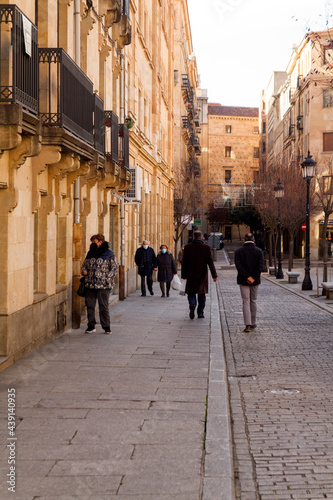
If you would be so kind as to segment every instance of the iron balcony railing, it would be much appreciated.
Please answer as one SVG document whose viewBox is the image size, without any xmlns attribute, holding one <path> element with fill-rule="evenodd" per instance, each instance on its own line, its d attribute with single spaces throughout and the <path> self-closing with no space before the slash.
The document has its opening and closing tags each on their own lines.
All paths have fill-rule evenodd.
<svg viewBox="0 0 333 500">
<path fill-rule="evenodd" d="M 94 94 L 94 147 L 99 153 L 104 154 L 105 123 L 104 110 L 104 101 L 96 94 Z"/>
<path fill-rule="evenodd" d="M 182 119 L 182 127 L 185 128 L 190 129 L 190 122 L 187 116 L 183 116 L 181 117 Z"/>
<path fill-rule="evenodd" d="M 39 57 L 40 95 L 40 112 L 44 126 L 54 126 L 63 127 L 77 136 L 92 146 L 94 142 L 93 131 L 93 108 L 94 104 L 93 83 L 63 49 L 59 48 L 39 48 Z"/>
<path fill-rule="evenodd" d="M 183 99 L 185 103 L 193 103 L 193 90 L 190 84 L 189 77 L 187 74 L 182 74 L 182 83 L 181 88 Z"/>
<path fill-rule="evenodd" d="M 120 147 L 119 164 L 124 167 L 128 169 L 129 169 L 129 131 L 125 124 L 119 124 L 119 129 Z"/>
<path fill-rule="evenodd" d="M 105 154 L 107 159 L 112 162 L 118 163 L 119 157 L 119 130 L 118 117 L 112 110 L 104 111 L 105 132 L 104 136 L 105 144 Z"/>
<path fill-rule="evenodd" d="M 0 4 L 0 102 L 21 104 L 25 108 L 34 114 L 38 115 L 38 36 L 37 27 L 31 23 L 16 5 L 8 5 Z"/>
</svg>

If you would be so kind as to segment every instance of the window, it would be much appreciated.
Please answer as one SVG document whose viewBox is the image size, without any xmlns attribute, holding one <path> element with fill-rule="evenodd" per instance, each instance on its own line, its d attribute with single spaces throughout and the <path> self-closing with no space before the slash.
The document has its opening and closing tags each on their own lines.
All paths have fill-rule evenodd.
<svg viewBox="0 0 333 500">
<path fill-rule="evenodd" d="M 230 125 L 226 125 L 225 128 L 225 133 L 231 133 L 232 129 L 232 126 Z"/>
<path fill-rule="evenodd" d="M 265 154 L 266 152 L 266 143 L 264 140 L 262 143 L 262 153 Z"/>
<path fill-rule="evenodd" d="M 333 48 L 327 48 L 329 49 L 325 49 L 324 54 L 324 62 L 327 64 L 331 64 L 333 61 Z"/>
<path fill-rule="evenodd" d="M 253 157 L 255 158 L 259 158 L 259 147 L 254 147 L 253 153 Z"/>
<path fill-rule="evenodd" d="M 331 176 L 324 176 L 322 177 L 323 181 L 323 194 L 326 195 L 332 195 L 333 193 L 333 181 L 332 183 L 333 177 Z"/>
<path fill-rule="evenodd" d="M 231 155 L 231 147 L 227 146 L 225 148 L 225 157 L 229 157 L 230 159 Z"/>
<path fill-rule="evenodd" d="M 333 151 L 333 132 L 328 132 L 330 133 L 323 133 L 323 150 L 324 152 L 329 151 Z"/>
<path fill-rule="evenodd" d="M 263 134 L 266 133 L 266 122 L 263 122 L 262 125 L 262 132 Z"/>
<path fill-rule="evenodd" d="M 323 93 L 323 106 L 324 108 L 333 107 L 333 89 L 328 89 L 330 90 L 324 90 Z"/>
<path fill-rule="evenodd" d="M 231 170 L 225 170 L 225 183 L 231 183 Z"/>
<path fill-rule="evenodd" d="M 259 126 L 254 126 L 254 134 L 258 135 L 259 133 Z"/>
</svg>

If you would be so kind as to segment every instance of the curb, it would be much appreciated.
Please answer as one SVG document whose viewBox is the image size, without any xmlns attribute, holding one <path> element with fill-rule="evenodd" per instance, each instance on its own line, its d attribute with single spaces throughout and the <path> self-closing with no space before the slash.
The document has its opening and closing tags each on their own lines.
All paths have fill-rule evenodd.
<svg viewBox="0 0 333 500">
<path fill-rule="evenodd" d="M 217 284 L 211 282 L 211 309 L 210 313 L 211 321 L 210 361 L 207 412 L 203 490 L 202 500 L 235 500 L 234 484 L 233 452 L 230 411 L 227 376 L 227 371 L 225 359 L 220 316 L 217 292 Z"/>
</svg>

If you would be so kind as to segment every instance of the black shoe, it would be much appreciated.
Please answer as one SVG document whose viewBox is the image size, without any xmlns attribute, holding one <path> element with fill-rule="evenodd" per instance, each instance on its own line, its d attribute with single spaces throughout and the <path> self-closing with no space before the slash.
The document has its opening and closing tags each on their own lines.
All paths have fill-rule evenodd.
<svg viewBox="0 0 333 500">
<path fill-rule="evenodd" d="M 257 326 L 255 323 L 254 325 L 250 325 L 251 330 L 255 329 Z"/>
<path fill-rule="evenodd" d="M 142 294 L 141 293 L 141 297 L 145 297 L 146 295 L 146 293 Z"/>
<path fill-rule="evenodd" d="M 195 315 L 195 308 L 194 306 L 190 306 L 190 309 L 189 316 L 191 320 L 194 319 Z"/>
<path fill-rule="evenodd" d="M 205 318 L 204 314 L 202 313 L 200 314 L 198 314 L 198 318 Z"/>
<path fill-rule="evenodd" d="M 150 295 L 152 295 L 153 297 L 154 293 L 153 291 L 152 291 L 150 291 Z"/>
<path fill-rule="evenodd" d="M 169 293 L 168 292 L 166 296 L 169 297 L 170 297 Z"/>
<path fill-rule="evenodd" d="M 245 330 L 244 328 L 244 332 L 246 332 L 246 333 L 251 331 L 251 325 L 246 325 Z"/>
<path fill-rule="evenodd" d="M 164 292 L 161 296 L 163 299 L 165 296 Z"/>
</svg>

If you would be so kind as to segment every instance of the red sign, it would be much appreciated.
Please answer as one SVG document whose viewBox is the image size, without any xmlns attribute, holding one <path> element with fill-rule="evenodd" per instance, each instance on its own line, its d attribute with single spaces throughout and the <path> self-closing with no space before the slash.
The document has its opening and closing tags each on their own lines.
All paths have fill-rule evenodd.
<svg viewBox="0 0 333 500">
<path fill-rule="evenodd" d="M 301 229 L 304 231 L 306 231 L 306 223 L 304 223 L 303 225 L 302 223 Z"/>
</svg>

